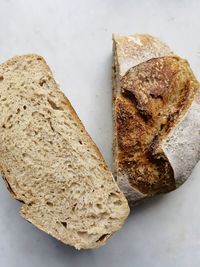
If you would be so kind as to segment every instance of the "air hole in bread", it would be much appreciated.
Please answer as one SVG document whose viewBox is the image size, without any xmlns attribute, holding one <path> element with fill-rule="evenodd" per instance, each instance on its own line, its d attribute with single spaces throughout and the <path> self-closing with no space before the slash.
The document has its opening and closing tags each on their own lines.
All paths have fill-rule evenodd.
<svg viewBox="0 0 200 267">
<path fill-rule="evenodd" d="M 163 124 L 160 125 L 160 130 L 162 130 L 163 129 L 165 125 Z"/>
<path fill-rule="evenodd" d="M 105 211 L 106 212 L 101 212 L 101 216 L 100 214 L 101 218 L 102 219 L 106 219 L 109 215 L 109 213 Z M 111 217 L 108 219 L 113 219 Z"/>
<path fill-rule="evenodd" d="M 119 193 L 118 192 L 114 193 L 113 192 L 109 194 L 109 197 L 112 202 L 114 202 L 115 205 L 120 205 L 119 198 Z"/>
<path fill-rule="evenodd" d="M 62 107 L 58 107 L 57 105 L 52 99 L 48 98 L 48 100 L 47 98 L 48 102 L 52 108 L 52 109 L 57 110 L 63 110 L 63 108 Z"/>
<path fill-rule="evenodd" d="M 113 203 L 117 206 L 120 206 L 122 204 L 120 200 L 118 200 Z"/>
<path fill-rule="evenodd" d="M 1 74 L 0 77 L 0 82 L 3 81 L 4 78 Z"/>
<path fill-rule="evenodd" d="M 26 106 L 25 104 L 23 107 L 23 108 L 25 111 L 27 107 Z"/>
<path fill-rule="evenodd" d="M 114 198 L 118 197 L 119 193 L 120 192 L 115 191 L 117 192 L 111 192 L 109 195 L 109 196 Z"/>
<path fill-rule="evenodd" d="M 105 234 L 103 235 L 97 240 L 95 241 L 98 242 L 105 240 L 108 235 L 109 237 L 109 234 Z"/>
<path fill-rule="evenodd" d="M 86 231 L 78 231 L 77 233 L 80 238 L 87 240 L 91 239 L 91 235 Z"/>
<path fill-rule="evenodd" d="M 47 201 L 46 204 L 51 207 L 53 207 L 53 203 L 49 201 Z"/>
<path fill-rule="evenodd" d="M 28 206 L 32 206 L 34 203 L 32 200 L 29 204 L 28 202 Z"/>
<path fill-rule="evenodd" d="M 79 140 L 79 143 L 82 145 L 83 144 L 81 140 Z"/>
<path fill-rule="evenodd" d="M 41 78 L 39 82 L 39 85 L 42 86 L 47 82 L 45 79 Z"/>
<path fill-rule="evenodd" d="M 12 114 L 8 117 L 7 122 L 9 122 L 13 116 L 12 115 Z"/>
<path fill-rule="evenodd" d="M 50 128 L 51 128 L 54 133 L 55 130 L 52 125 L 51 121 L 49 121 Z"/>
<path fill-rule="evenodd" d="M 73 210 L 74 212 L 77 205 L 77 203 L 75 203 L 72 208 L 72 212 Z"/>
<path fill-rule="evenodd" d="M 10 129 L 14 126 L 11 124 L 6 128 Z"/>
<path fill-rule="evenodd" d="M 92 215 L 88 215 L 88 219 L 95 220 L 96 220 L 98 216 L 94 215 L 96 214 L 90 214 Z M 101 218 L 102 218 L 102 217 L 101 216 Z"/>
<path fill-rule="evenodd" d="M 61 224 L 66 228 L 67 228 L 67 223 L 66 222 L 62 222 L 61 220 Z"/>
<path fill-rule="evenodd" d="M 102 204 L 98 204 L 100 203 L 96 204 L 96 205 L 98 209 L 102 209 Z"/>
</svg>

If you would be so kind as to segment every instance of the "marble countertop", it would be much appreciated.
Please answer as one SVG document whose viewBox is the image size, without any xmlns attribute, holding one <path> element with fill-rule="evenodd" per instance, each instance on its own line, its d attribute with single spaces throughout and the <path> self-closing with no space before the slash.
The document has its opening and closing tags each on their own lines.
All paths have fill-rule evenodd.
<svg viewBox="0 0 200 267">
<path fill-rule="evenodd" d="M 112 46 L 111 36 L 113 32 L 122 34 L 143 33 L 149 33 L 157 36 L 168 43 L 176 53 L 188 59 L 196 75 L 200 80 L 200 1 L 196 0 L 168 1 L 150 0 L 146 1 L 117 0 L 75 0 L 71 1 L 67 0 L 33 0 L 0 0 L 0 40 L 0 58 L 1 62 L 14 55 L 34 52 L 43 55 L 54 72 L 55 77 L 70 100 L 87 129 L 102 152 L 109 166 L 111 165 L 112 124 L 111 111 L 111 68 Z M 0 267 L 7 267 L 55 267 L 87 267 L 118 266 L 129 267 L 170 267 L 200 267 L 200 164 L 195 169 L 189 180 L 178 190 L 167 195 L 155 198 L 135 208 L 126 223 L 123 229 L 113 236 L 105 246 L 97 250 L 89 251 L 77 251 L 73 248 L 64 245 L 41 231 L 21 218 L 18 212 L 21 205 L 11 198 L 3 182 L 0 180 Z"/>
</svg>

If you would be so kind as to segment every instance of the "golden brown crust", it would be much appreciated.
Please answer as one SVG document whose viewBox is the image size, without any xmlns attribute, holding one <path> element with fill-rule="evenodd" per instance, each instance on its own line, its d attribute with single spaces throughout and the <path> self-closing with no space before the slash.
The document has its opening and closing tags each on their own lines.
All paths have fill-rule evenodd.
<svg viewBox="0 0 200 267">
<path fill-rule="evenodd" d="M 188 63 L 184 60 L 174 56 L 170 56 L 150 60 L 133 68 L 131 68 L 127 74 L 122 78 L 121 83 L 121 90 L 123 94 L 129 93 L 134 99 L 136 103 L 136 107 L 141 114 L 153 120 L 157 120 L 157 117 L 165 117 L 165 113 L 169 113 L 170 106 L 174 104 L 174 109 L 178 110 L 182 107 L 185 107 L 185 103 L 188 98 L 187 94 L 189 94 L 189 92 L 193 93 L 192 87 L 189 91 L 190 85 L 194 79 L 193 74 L 190 72 Z M 160 114 L 161 109 L 162 113 Z"/>
<path fill-rule="evenodd" d="M 128 175 L 130 185 L 142 192 L 150 196 L 159 193 L 168 192 L 176 188 L 173 170 L 167 158 L 161 148 L 161 144 L 163 140 L 183 116 L 186 112 L 191 104 L 199 87 L 199 85 L 186 61 L 176 56 L 165 56 L 167 57 L 155 58 L 131 68 L 122 78 L 120 82 L 121 93 L 117 97 L 115 101 L 118 153 L 118 173 Z"/>
<path fill-rule="evenodd" d="M 117 138 L 119 154 L 118 155 L 118 173 L 123 174 L 128 176 L 129 182 L 132 187 L 135 188 L 144 194 L 152 195 L 158 192 L 164 192 L 173 190 L 175 187 L 175 183 L 172 169 L 163 153 L 153 154 L 156 147 L 156 142 L 152 138 L 151 128 L 147 129 L 145 121 L 141 117 L 139 113 L 129 99 L 124 99 L 119 97 L 116 101 L 116 106 Z"/>
</svg>

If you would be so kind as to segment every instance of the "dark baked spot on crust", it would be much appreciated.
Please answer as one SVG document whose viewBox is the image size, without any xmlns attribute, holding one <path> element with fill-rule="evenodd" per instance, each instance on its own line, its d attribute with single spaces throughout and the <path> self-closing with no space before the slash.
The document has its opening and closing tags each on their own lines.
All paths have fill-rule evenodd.
<svg viewBox="0 0 200 267">
<path fill-rule="evenodd" d="M 132 100 L 135 99 L 133 102 L 136 107 L 141 114 L 145 114 L 150 119 L 155 120 L 157 117 L 160 110 L 162 110 L 162 116 L 165 116 L 164 112 L 168 114 L 170 105 L 173 105 L 173 109 L 179 109 L 183 107 L 188 97 L 188 94 L 193 91 L 188 89 L 192 86 L 190 86 L 190 79 L 193 78 L 189 70 L 189 65 L 185 60 L 175 57 L 169 56 L 171 57 L 164 57 L 160 58 L 152 59 L 142 64 L 140 64 L 135 67 L 130 69 L 122 79 L 121 82 L 121 91 L 124 96 Z"/>
<path fill-rule="evenodd" d="M 137 145 L 141 145 L 141 141 L 142 135 L 144 135 L 145 130 L 144 126 L 140 120 L 140 118 L 135 114 L 129 110 L 129 105 L 131 105 L 132 106 L 130 102 L 126 102 L 118 100 L 117 101 L 117 124 L 118 140 L 119 146 L 123 149 L 137 149 Z"/>
<path fill-rule="evenodd" d="M 130 69 L 123 77 L 120 82 L 121 88 L 121 95 L 115 100 L 117 132 L 117 140 L 119 152 L 118 159 L 119 173 L 128 175 L 129 182 L 135 188 L 147 195 L 154 195 L 158 193 L 168 192 L 176 188 L 173 170 L 169 161 L 160 147 L 162 141 L 185 113 L 190 105 L 199 87 L 199 85 L 186 61 L 176 56 L 169 56 L 165 57 L 152 59 L 135 67 Z"/>
</svg>

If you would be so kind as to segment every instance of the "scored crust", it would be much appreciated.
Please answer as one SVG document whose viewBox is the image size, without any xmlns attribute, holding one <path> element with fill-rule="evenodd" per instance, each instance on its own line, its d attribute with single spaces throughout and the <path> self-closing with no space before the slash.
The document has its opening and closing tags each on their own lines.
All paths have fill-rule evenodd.
<svg viewBox="0 0 200 267">
<path fill-rule="evenodd" d="M 174 54 L 171 50 L 166 44 L 162 42 L 157 38 L 147 34 L 142 35 L 140 34 L 130 35 L 126 36 L 122 36 L 117 34 L 113 34 L 113 40 L 115 48 L 115 51 L 119 68 L 119 74 L 121 78 L 129 69 L 150 59 L 169 55 Z"/>
<path fill-rule="evenodd" d="M 139 35 L 125 36 L 113 35 L 113 50 L 114 54 L 113 67 L 113 98 L 114 140 L 114 173 L 120 187 L 126 194 L 130 202 L 134 203 L 143 198 L 170 191 L 175 189 L 187 179 L 200 157 L 200 124 L 197 119 L 200 114 L 200 106 L 197 100 L 198 95 L 199 85 L 194 76 L 187 62 L 179 57 L 173 55 L 169 47 L 156 38 L 148 35 Z M 196 130 L 194 135 L 192 135 L 192 128 Z"/>
</svg>

